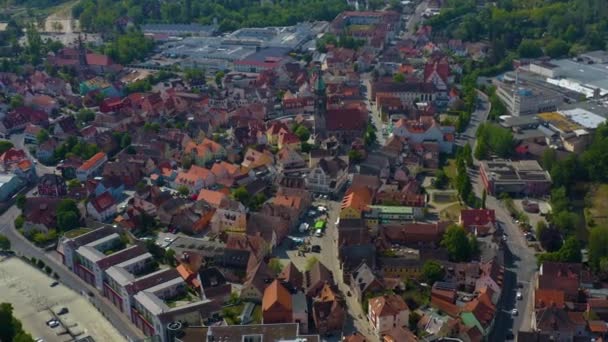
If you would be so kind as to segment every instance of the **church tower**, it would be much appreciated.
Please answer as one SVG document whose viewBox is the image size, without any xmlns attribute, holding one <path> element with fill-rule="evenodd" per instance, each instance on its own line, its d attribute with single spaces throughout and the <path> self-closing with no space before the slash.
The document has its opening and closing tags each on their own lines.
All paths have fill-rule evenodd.
<svg viewBox="0 0 608 342">
<path fill-rule="evenodd" d="M 81 35 L 79 33 L 77 40 L 78 46 L 77 44 L 78 54 L 78 58 L 80 67 L 84 67 L 87 66 L 87 58 L 86 60 L 87 51 Z"/>
<path fill-rule="evenodd" d="M 315 70 L 316 78 L 314 84 L 314 124 L 315 132 L 314 132 L 317 137 L 324 137 L 326 132 L 326 117 L 327 103 L 326 86 L 323 79 L 323 74 L 319 65 Z"/>
</svg>

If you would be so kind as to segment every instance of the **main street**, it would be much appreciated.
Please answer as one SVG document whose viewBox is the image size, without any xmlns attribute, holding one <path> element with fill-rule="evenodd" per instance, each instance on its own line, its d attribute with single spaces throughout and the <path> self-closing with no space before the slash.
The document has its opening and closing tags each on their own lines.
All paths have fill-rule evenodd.
<svg viewBox="0 0 608 342">
<path fill-rule="evenodd" d="M 496 219 L 502 228 L 506 236 L 505 265 L 505 273 L 503 283 L 503 298 L 496 319 L 491 341 L 504 341 L 508 331 L 512 330 L 515 335 L 519 330 L 526 331 L 530 330 L 530 325 L 532 301 L 533 281 L 536 270 L 536 258 L 532 249 L 528 247 L 527 242 L 518 226 L 514 223 L 509 213 L 500 200 L 493 196 L 488 195 L 486 201 L 486 207 L 495 210 Z M 490 110 L 490 104 L 486 95 L 478 90 L 478 104 L 476 109 L 472 114 L 470 123 L 465 131 L 460 136 L 457 142 L 461 147 L 468 142 L 474 150 L 476 143 L 475 136 L 480 124 L 486 121 Z M 481 199 L 484 188 L 479 172 L 479 162 L 475 159 L 475 167 L 470 172 L 471 179 L 476 195 Z M 515 294 L 518 290 L 522 292 L 523 299 L 518 301 Z M 520 311 L 516 317 L 511 314 L 513 307 Z M 518 283 L 522 285 L 521 289 L 517 288 Z"/>
<path fill-rule="evenodd" d="M 47 265 L 58 275 L 61 282 L 68 287 L 79 293 L 86 293 L 90 292 L 95 295 L 89 298 L 92 303 L 106 318 L 117 330 L 129 340 L 137 340 L 145 337 L 135 326 L 131 324 L 127 317 L 123 314 L 105 298 L 101 296 L 99 292 L 65 267 L 60 261 L 46 253 L 32 244 L 18 232 L 16 230 L 13 223 L 15 219 L 20 213 L 19 209 L 15 206 L 11 206 L 5 213 L 0 216 L 0 233 L 8 238 L 11 242 L 11 248 L 17 255 L 26 257 L 31 259 L 33 257 L 44 262 Z"/>
</svg>

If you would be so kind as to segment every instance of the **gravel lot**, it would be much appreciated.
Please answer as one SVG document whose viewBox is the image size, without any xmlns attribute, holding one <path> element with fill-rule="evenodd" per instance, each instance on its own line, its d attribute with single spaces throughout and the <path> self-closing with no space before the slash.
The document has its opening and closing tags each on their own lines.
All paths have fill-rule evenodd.
<svg viewBox="0 0 608 342">
<path fill-rule="evenodd" d="M 126 341 L 112 326 L 93 306 L 86 298 L 62 285 L 49 287 L 54 280 L 42 272 L 26 263 L 20 259 L 13 257 L 0 260 L 0 302 L 10 302 L 13 306 L 15 315 L 23 324 L 24 329 L 35 338 L 42 338 L 46 341 L 69 341 L 74 339 L 68 334 L 59 334 L 68 330 L 79 337 L 91 336 L 95 341 L 115 341 L 119 342 Z M 52 329 L 44 323 L 55 316 L 52 312 L 57 312 L 64 307 L 68 308 L 69 313 L 58 316 L 63 325 Z"/>
</svg>

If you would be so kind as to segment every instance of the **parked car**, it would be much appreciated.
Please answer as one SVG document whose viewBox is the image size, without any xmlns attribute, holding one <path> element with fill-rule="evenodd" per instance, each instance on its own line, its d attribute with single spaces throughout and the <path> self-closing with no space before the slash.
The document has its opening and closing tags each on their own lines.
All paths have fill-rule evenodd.
<svg viewBox="0 0 608 342">
<path fill-rule="evenodd" d="M 68 313 L 69 312 L 68 308 L 64 307 L 60 309 L 57 313 L 59 315 L 63 315 Z"/>
<path fill-rule="evenodd" d="M 517 316 L 518 314 L 518 310 L 515 308 L 514 307 L 511 311 L 511 313 L 513 316 Z"/>
<path fill-rule="evenodd" d="M 321 237 L 323 234 L 323 233 L 322 229 L 317 229 L 315 233 L 316 238 L 317 237 Z"/>
<path fill-rule="evenodd" d="M 60 284 L 59 283 L 58 281 L 57 281 L 55 281 L 51 283 L 50 286 L 51 287 L 55 287 Z"/>
<path fill-rule="evenodd" d="M 320 253 L 321 251 L 321 247 L 318 245 L 314 245 L 311 247 L 311 251 L 315 253 Z"/>
<path fill-rule="evenodd" d="M 523 298 L 522 292 L 521 291 L 517 291 L 516 295 L 516 299 L 518 300 L 522 300 Z"/>
<path fill-rule="evenodd" d="M 52 319 L 48 321 L 47 320 L 46 325 L 49 326 L 50 328 L 54 328 L 60 325 L 59 321 L 55 319 Z"/>
</svg>

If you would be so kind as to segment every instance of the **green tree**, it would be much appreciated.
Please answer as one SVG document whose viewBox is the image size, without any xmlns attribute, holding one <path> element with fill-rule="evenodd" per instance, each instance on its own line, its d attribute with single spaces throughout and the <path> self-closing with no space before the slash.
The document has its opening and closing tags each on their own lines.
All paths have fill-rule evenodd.
<svg viewBox="0 0 608 342">
<path fill-rule="evenodd" d="M 232 191 L 232 197 L 236 200 L 244 204 L 248 203 L 251 197 L 249 193 L 245 187 L 241 186 Z"/>
<path fill-rule="evenodd" d="M 361 153 L 357 150 L 353 149 L 348 152 L 349 162 L 353 163 L 357 163 L 361 161 L 362 161 L 363 157 Z"/>
<path fill-rule="evenodd" d="M 434 284 L 435 282 L 443 279 L 444 275 L 444 269 L 442 265 L 438 261 L 434 260 L 428 260 L 423 264 L 422 271 L 422 276 L 425 281 L 430 285 Z"/>
<path fill-rule="evenodd" d="M 545 221 L 540 220 L 542 221 L 538 221 L 536 225 L 535 235 L 537 240 L 540 241 L 543 235 L 543 234 L 548 228 L 547 223 L 546 225 Z"/>
<path fill-rule="evenodd" d="M 11 148 L 15 147 L 14 146 L 10 141 L 9 141 L 4 140 L 0 141 L 0 154 L 2 154 Z"/>
<path fill-rule="evenodd" d="M 305 142 L 309 140 L 310 136 L 310 132 L 305 126 L 301 125 L 300 124 L 294 132 L 295 136 L 296 134 L 300 140 L 300 141 Z"/>
<path fill-rule="evenodd" d="M 0 250 L 2 250 L 6 251 L 11 249 L 11 243 L 9 239 L 5 236 L 4 235 L 0 235 Z"/>
<path fill-rule="evenodd" d="M 484 189 L 482 193 L 481 204 L 481 206 L 484 210 L 486 207 L 487 193 L 485 189 Z"/>
<path fill-rule="evenodd" d="M 608 258 L 608 227 L 604 226 L 599 226 L 591 229 L 589 235 L 588 242 L 588 246 L 589 264 L 593 270 L 598 271 L 600 267 L 600 261 L 604 259 Z"/>
<path fill-rule="evenodd" d="M 444 189 L 448 183 L 449 179 L 443 169 L 439 169 L 436 173 L 435 178 L 433 182 L 433 185 L 438 189 Z"/>
<path fill-rule="evenodd" d="M 80 181 L 76 179 L 72 179 L 67 182 L 68 189 L 72 190 L 73 189 L 79 188 L 81 185 Z"/>
<path fill-rule="evenodd" d="M 364 139 L 366 146 L 370 146 L 374 145 L 377 141 L 376 129 L 374 125 L 368 123 L 366 129 L 364 137 Z"/>
<path fill-rule="evenodd" d="M 540 44 L 535 41 L 527 39 L 522 40 L 522 41 L 517 49 L 518 54 L 522 58 L 537 58 L 542 56 L 543 54 Z"/>
<path fill-rule="evenodd" d="M 36 134 L 36 139 L 38 144 L 41 144 L 47 141 L 50 137 L 49 132 L 45 129 L 41 129 L 37 135 Z"/>
<path fill-rule="evenodd" d="M 310 271 L 319 260 L 314 256 L 310 257 L 306 260 L 305 269 L 306 271 Z"/>
<path fill-rule="evenodd" d="M 445 233 L 441 242 L 442 247 L 446 248 L 450 257 L 450 259 L 456 262 L 463 262 L 470 261 L 473 253 L 471 245 L 466 232 L 463 227 L 457 225 L 453 225 L 448 227 Z"/>
<path fill-rule="evenodd" d="M 575 213 L 567 211 L 563 211 L 553 215 L 551 218 L 554 225 L 563 233 L 567 235 L 574 231 L 579 222 L 579 216 Z"/>
<path fill-rule="evenodd" d="M 405 81 L 405 75 L 401 73 L 395 73 L 393 76 L 393 81 L 399 83 L 404 83 Z"/>
<path fill-rule="evenodd" d="M 57 224 L 57 228 L 61 231 L 66 231 L 71 230 L 77 228 L 80 224 L 80 212 L 77 205 L 76 201 L 69 199 L 63 199 L 58 205 L 56 210 Z"/>
<path fill-rule="evenodd" d="M 177 189 L 178 193 L 182 196 L 186 196 L 190 194 L 190 191 L 188 187 L 184 185 L 180 185 Z"/>
<path fill-rule="evenodd" d="M 580 263 L 582 260 L 581 247 L 579 242 L 574 236 L 570 236 L 572 237 L 567 238 L 562 246 L 558 252 L 560 261 L 563 262 Z"/>
<path fill-rule="evenodd" d="M 466 143 L 462 150 L 461 149 L 461 153 L 466 163 L 467 167 L 472 167 L 473 165 L 473 156 L 472 149 L 469 143 Z"/>
<path fill-rule="evenodd" d="M 9 104 L 11 109 L 14 109 L 20 107 L 24 105 L 24 100 L 22 96 L 20 95 L 15 95 L 11 97 L 10 100 Z"/>
<path fill-rule="evenodd" d="M 565 41 L 561 39 L 553 39 L 546 45 L 545 50 L 546 55 L 551 56 L 549 57 L 556 58 L 561 57 L 568 54 L 568 53 L 570 49 L 570 45 Z"/>
<path fill-rule="evenodd" d="M 222 86 L 222 82 L 225 75 L 226 74 L 222 71 L 217 71 L 215 75 L 215 82 L 218 87 L 220 87 Z"/>
<path fill-rule="evenodd" d="M 415 311 L 411 311 L 408 318 L 408 324 L 409 328 L 412 332 L 416 332 L 418 329 L 418 323 L 422 317 Z"/>
<path fill-rule="evenodd" d="M 25 195 L 23 194 L 19 194 L 16 198 L 16 205 L 19 209 L 23 210 L 25 207 L 27 199 Z"/>
<path fill-rule="evenodd" d="M 280 274 L 283 269 L 283 266 L 281 262 L 278 258 L 272 258 L 271 260 L 270 258 L 268 265 L 270 270 L 272 270 L 275 274 L 276 275 Z"/>
<path fill-rule="evenodd" d="M 166 264 L 171 266 L 173 267 L 177 266 L 177 261 L 175 257 L 176 252 L 172 249 L 169 249 L 165 251 L 164 256 L 164 260 Z"/>
</svg>

